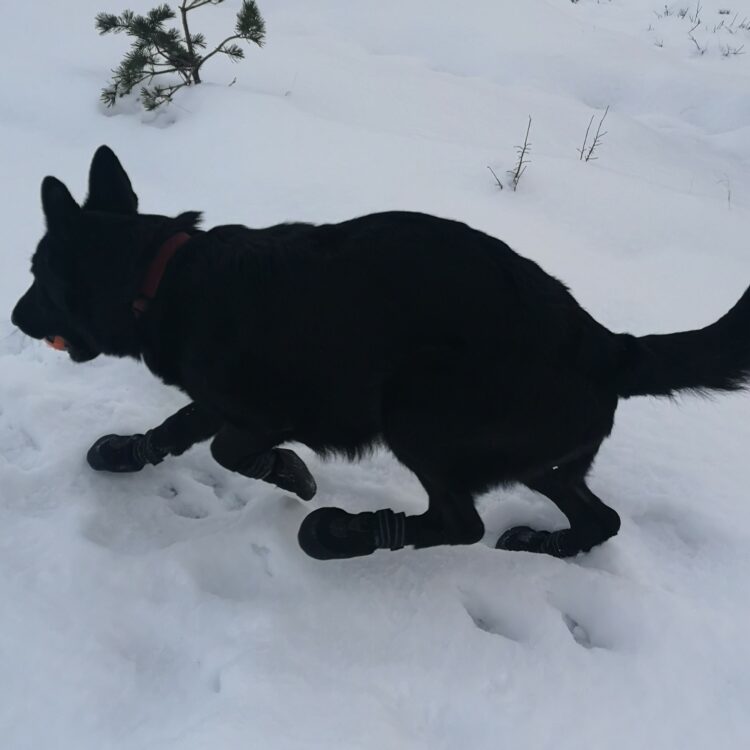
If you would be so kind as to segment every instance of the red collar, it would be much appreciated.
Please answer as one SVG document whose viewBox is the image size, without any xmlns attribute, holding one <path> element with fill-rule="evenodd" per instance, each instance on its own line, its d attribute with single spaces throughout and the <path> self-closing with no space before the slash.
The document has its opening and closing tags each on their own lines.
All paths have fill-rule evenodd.
<svg viewBox="0 0 750 750">
<path fill-rule="evenodd" d="M 176 251 L 183 245 L 191 239 L 191 235 L 185 232 L 179 232 L 171 237 L 162 244 L 148 268 L 138 296 L 132 304 L 133 313 L 138 317 L 146 310 L 150 302 L 154 299 L 168 264 Z"/>
</svg>

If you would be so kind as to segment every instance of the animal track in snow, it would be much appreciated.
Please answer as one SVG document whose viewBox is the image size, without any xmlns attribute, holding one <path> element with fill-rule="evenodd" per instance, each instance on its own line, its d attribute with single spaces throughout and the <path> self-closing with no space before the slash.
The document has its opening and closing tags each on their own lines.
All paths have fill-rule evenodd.
<svg viewBox="0 0 750 750">
<path fill-rule="evenodd" d="M 556 580 L 555 586 L 549 592 L 548 601 L 556 611 L 575 642 L 583 648 L 592 649 L 618 650 L 629 640 L 629 634 L 638 629 L 638 617 L 627 593 L 614 586 L 610 577 L 597 575 L 585 575 Z"/>
<path fill-rule="evenodd" d="M 198 483 L 213 490 L 214 493 L 218 499 L 222 499 L 225 492 L 224 483 L 211 473 L 211 472 L 199 470 L 192 471 L 192 478 Z"/>
<path fill-rule="evenodd" d="M 563 621 L 567 627 L 576 643 L 587 649 L 593 648 L 594 646 L 587 631 L 584 628 L 584 627 L 569 615 L 562 613 L 562 617 Z"/>
<path fill-rule="evenodd" d="M 252 550 L 258 557 L 261 561 L 264 569 L 266 573 L 269 577 L 273 577 L 273 574 L 270 568 L 269 564 L 270 548 L 264 545 L 257 543 L 251 543 L 250 546 Z"/>
<path fill-rule="evenodd" d="M 173 485 L 169 484 L 170 485 L 165 485 L 158 490 L 158 495 L 164 499 L 169 500 L 178 496 L 179 492 Z"/>
<path fill-rule="evenodd" d="M 174 513 L 186 518 L 200 519 L 224 511 L 236 511 L 244 508 L 248 500 L 237 492 L 231 491 L 223 482 L 210 472 L 202 471 L 193 471 L 190 476 L 197 486 L 178 482 L 167 482 L 158 489 L 158 495 L 163 498 Z M 210 489 L 212 494 L 207 494 L 205 489 Z"/>
<path fill-rule="evenodd" d="M 206 517 L 211 513 L 199 497 L 190 497 L 188 493 L 181 492 L 177 487 L 170 483 L 162 486 L 158 491 L 158 495 L 167 501 L 167 505 L 173 513 L 184 518 L 194 519 L 198 520 Z"/>
<path fill-rule="evenodd" d="M 9 463 L 24 468 L 31 468 L 38 461 L 39 447 L 29 433 L 21 427 L 8 423 L 0 426 L 0 457 Z"/>
<path fill-rule="evenodd" d="M 167 503 L 175 514 L 185 518 L 199 520 L 207 517 L 209 513 L 205 508 L 199 507 L 199 503 L 192 503 L 189 501 L 181 500 L 176 496 Z"/>
<path fill-rule="evenodd" d="M 520 622 L 518 617 L 510 611 L 501 611 L 495 603 L 490 603 L 482 599 L 473 593 L 463 592 L 463 606 L 477 628 L 487 633 L 518 642 L 523 641 L 526 630 L 524 623 Z"/>
<path fill-rule="evenodd" d="M 221 501 L 221 507 L 227 510 L 238 510 L 243 508 L 247 505 L 248 499 L 244 497 L 237 492 L 233 491 L 219 478 L 209 471 L 197 470 L 192 473 L 193 480 L 197 483 L 212 490 L 217 500 Z"/>
</svg>

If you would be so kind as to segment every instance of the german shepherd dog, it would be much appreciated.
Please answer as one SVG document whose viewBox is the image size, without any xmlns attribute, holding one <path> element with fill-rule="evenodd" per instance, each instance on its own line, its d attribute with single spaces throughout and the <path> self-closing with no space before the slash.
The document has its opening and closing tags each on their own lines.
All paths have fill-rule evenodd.
<svg viewBox="0 0 750 750">
<path fill-rule="evenodd" d="M 336 508 L 319 508 L 307 516 L 298 532 L 301 548 L 318 560 L 368 555 L 377 549 L 477 543 L 485 533 L 474 499 L 492 487 L 519 482 L 551 499 L 568 518 L 569 528 L 553 531 L 514 527 L 502 534 L 496 547 L 568 557 L 590 549 L 618 532 L 620 517 L 589 490 L 585 480 L 600 446 L 612 430 L 618 399 L 641 395 L 668 396 L 678 391 L 737 390 L 750 375 L 750 291 L 719 321 L 696 331 L 638 337 L 610 332 L 582 309 L 564 285 L 496 239 L 458 222 L 418 213 L 386 212 L 328 225 L 292 223 L 257 230 L 234 224 L 201 231 L 198 212 L 171 217 L 140 213 L 129 178 L 111 149 L 101 146 L 91 163 L 88 198 L 80 207 L 60 180 L 46 176 L 41 193 L 47 230 L 32 259 L 33 283 L 13 311 L 12 322 L 30 337 L 49 340 L 79 363 L 103 354 L 141 358 L 156 376 L 187 393 L 193 402 L 145 434 L 101 437 L 90 449 L 87 461 L 97 471 L 135 471 L 210 439 L 212 455 L 219 464 L 245 476 L 270 482 L 307 500 L 317 488 L 303 460 L 281 444 L 297 441 L 323 455 L 336 452 L 354 459 L 374 445 L 384 445 L 417 476 L 429 498 L 428 511 L 411 517 L 388 509 L 352 514 Z"/>
</svg>

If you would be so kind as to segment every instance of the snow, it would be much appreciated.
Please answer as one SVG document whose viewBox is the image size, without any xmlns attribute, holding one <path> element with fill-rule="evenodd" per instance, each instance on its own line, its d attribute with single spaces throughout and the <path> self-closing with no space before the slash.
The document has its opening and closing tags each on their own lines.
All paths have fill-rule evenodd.
<svg viewBox="0 0 750 750">
<path fill-rule="evenodd" d="M 0 106 L 4 236 L 0 331 L 0 730 L 3 750 L 47 748 L 346 750 L 492 748 L 745 748 L 750 734 L 750 603 L 750 520 L 745 463 L 750 434 L 749 396 L 663 401 L 639 399 L 620 404 L 614 436 L 603 447 L 591 478 L 592 488 L 622 514 L 622 532 L 599 549 L 569 561 L 492 549 L 501 531 L 516 523 L 560 528 L 564 519 L 551 503 L 523 488 L 493 491 L 479 502 L 488 529 L 483 545 L 377 554 L 367 558 L 321 564 L 297 548 L 296 530 L 308 510 L 325 505 L 420 512 L 426 500 L 415 478 L 383 452 L 357 464 L 322 462 L 300 447 L 319 483 L 319 495 L 307 506 L 267 485 L 230 474 L 214 464 L 205 445 L 134 476 L 94 475 L 84 464 L 85 449 L 101 434 L 145 430 L 186 402 L 134 362 L 102 359 L 81 366 L 12 330 L 9 311 L 29 282 L 28 260 L 43 230 L 38 191 L 42 176 L 52 172 L 83 198 L 89 159 L 102 142 L 114 148 L 130 173 L 145 212 L 205 211 L 206 226 L 232 221 L 259 226 L 285 220 L 334 221 L 385 208 L 420 210 L 460 219 L 499 237 L 567 282 L 580 302 L 605 325 L 639 334 L 704 326 L 731 307 L 750 280 L 747 239 L 750 216 L 750 55 L 723 55 L 727 45 L 750 47 L 750 2 L 703 2 L 695 46 L 679 5 L 647 0 L 474 0 L 464 5 L 440 1 L 264 0 L 268 45 L 237 66 L 214 59 L 200 88 L 181 92 L 172 108 L 153 117 L 126 102 L 107 112 L 97 96 L 128 40 L 95 35 L 92 18 L 98 11 L 147 10 L 153 3 L 39 2 L 4 6 L 5 84 Z M 487 165 L 504 179 L 531 114 L 531 163 L 517 191 L 498 191 Z M 233 1 L 196 11 L 196 27 L 219 40 L 239 5 Z M 577 160 L 586 124 L 610 105 L 598 161 Z"/>
</svg>

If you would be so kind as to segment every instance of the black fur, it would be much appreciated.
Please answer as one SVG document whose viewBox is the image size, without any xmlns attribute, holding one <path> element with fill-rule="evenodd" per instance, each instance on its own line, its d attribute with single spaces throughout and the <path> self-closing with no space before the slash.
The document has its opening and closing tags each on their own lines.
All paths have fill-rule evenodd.
<svg viewBox="0 0 750 750">
<path fill-rule="evenodd" d="M 395 538 L 417 546 L 478 541 L 484 530 L 473 504 L 477 495 L 501 483 L 521 482 L 551 498 L 567 516 L 572 528 L 551 533 L 520 528 L 504 533 L 500 546 L 567 556 L 592 547 L 618 531 L 619 518 L 585 486 L 585 477 L 600 446 L 612 429 L 618 399 L 639 394 L 668 395 L 680 390 L 734 390 L 744 385 L 750 371 L 750 292 L 723 319 L 699 331 L 638 338 L 610 332 L 585 312 L 560 282 L 498 240 L 457 222 L 417 213 L 387 212 L 332 225 L 288 224 L 259 229 L 228 225 L 201 232 L 195 212 L 174 218 L 139 214 L 129 179 L 112 152 L 103 146 L 92 160 L 89 199 L 79 208 L 61 182 L 46 177 L 41 191 L 48 230 L 31 261 L 34 283 L 15 308 L 12 321 L 32 337 L 64 336 L 74 359 L 85 362 L 100 353 L 141 358 L 157 376 L 188 393 L 194 404 L 149 433 L 149 449 L 158 460 L 212 436 L 212 454 L 225 466 L 308 495 L 315 487 L 298 457 L 271 453 L 279 443 L 297 440 L 322 454 L 337 452 L 353 458 L 382 442 L 420 479 L 429 496 L 429 511 L 402 522 L 398 514 L 313 513 L 299 534 L 302 546 L 316 557 L 342 557 L 392 545 Z M 193 235 L 169 264 L 155 300 L 141 317 L 130 309 L 158 247 L 180 230 Z M 141 468 L 149 452 L 123 449 L 115 439 L 93 459 L 97 468 Z"/>
</svg>

